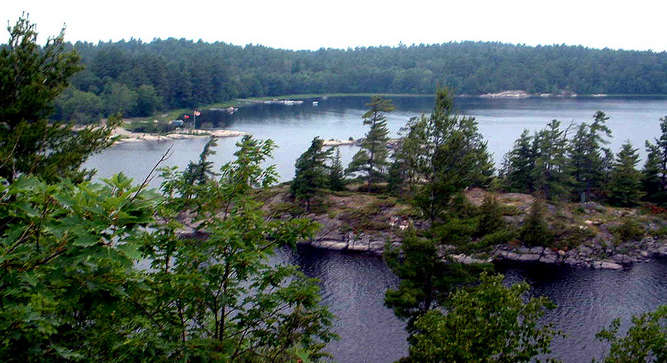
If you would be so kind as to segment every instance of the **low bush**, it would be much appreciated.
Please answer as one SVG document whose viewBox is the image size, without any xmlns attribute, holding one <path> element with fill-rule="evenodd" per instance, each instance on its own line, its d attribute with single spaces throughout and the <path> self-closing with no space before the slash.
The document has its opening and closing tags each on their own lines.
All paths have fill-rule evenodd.
<svg viewBox="0 0 667 363">
<path fill-rule="evenodd" d="M 548 247 L 552 246 L 554 239 L 554 235 L 549 229 L 544 219 L 543 214 L 544 206 L 542 200 L 536 200 L 531 207 L 531 210 L 519 232 L 519 238 L 523 244 L 530 247 L 535 246 L 543 246 Z"/>
<path fill-rule="evenodd" d="M 646 234 L 646 229 L 639 222 L 632 218 L 625 218 L 623 222 L 619 225 L 609 229 L 619 242 L 637 241 L 642 239 Z"/>
<path fill-rule="evenodd" d="M 432 228 L 433 238 L 441 243 L 459 246 L 463 246 L 469 243 L 472 239 L 472 237 L 478 229 L 478 218 L 450 218 L 444 223 L 437 225 Z"/>
</svg>

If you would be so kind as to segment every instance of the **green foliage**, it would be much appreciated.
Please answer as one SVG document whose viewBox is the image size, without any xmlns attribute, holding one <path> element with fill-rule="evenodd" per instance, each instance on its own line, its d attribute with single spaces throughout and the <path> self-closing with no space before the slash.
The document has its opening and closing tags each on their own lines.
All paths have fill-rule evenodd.
<svg viewBox="0 0 667 363">
<path fill-rule="evenodd" d="M 543 217 L 544 209 L 544 204 L 542 200 L 536 199 L 531 206 L 530 211 L 519 232 L 519 238 L 524 245 L 529 246 L 543 246 L 548 247 L 553 243 L 554 237 L 553 233 L 549 229 Z"/>
<path fill-rule="evenodd" d="M 354 155 L 352 160 L 346 171 L 347 174 L 358 172 L 363 172 L 366 176 L 368 189 L 373 183 L 384 179 L 386 175 L 386 171 L 388 163 L 387 158 L 389 153 L 387 148 L 388 136 L 387 122 L 385 113 L 393 111 L 394 107 L 391 100 L 387 100 L 374 95 L 366 106 L 370 108 L 362 117 L 364 125 L 371 126 L 360 146 L 360 150 Z"/>
<path fill-rule="evenodd" d="M 442 243 L 457 246 L 463 246 L 467 244 L 471 241 L 473 236 L 479 228 L 479 222 L 477 218 L 451 217 L 452 218 L 447 218 L 445 222 L 436 225 L 431 228 L 431 233 L 434 239 Z"/>
<path fill-rule="evenodd" d="M 274 169 L 260 167 L 271 155 L 273 144 L 244 137 L 238 144 L 235 160 L 222 166 L 218 180 L 209 175 L 200 183 L 189 182 L 187 173 L 171 169 L 164 170 L 163 197 L 135 185 L 121 174 L 99 184 L 61 182 L 49 185 L 33 176 L 22 176 L 7 186 L 0 182 L 0 222 L 0 305 L 0 359 L 28 361 L 96 360 L 111 361 L 215 360 L 230 361 L 287 361 L 299 357 L 316 360 L 325 355 L 321 349 L 335 336 L 329 330 L 332 316 L 320 302 L 316 281 L 305 276 L 293 266 L 270 264 L 268 259 L 277 246 L 295 246 L 297 240 L 308 238 L 316 231 L 316 223 L 302 219 L 268 220 L 255 199 L 256 188 L 266 188 L 277 180 Z M 195 239 L 179 233 L 183 217 L 205 238 Z M 187 199 L 196 193 L 199 198 Z"/>
<path fill-rule="evenodd" d="M 517 232 L 513 229 L 502 229 L 489 234 L 484 235 L 480 240 L 476 242 L 471 246 L 473 250 L 482 250 L 491 247 L 499 245 L 505 244 L 513 240 L 517 237 Z"/>
<path fill-rule="evenodd" d="M 322 150 L 323 146 L 323 140 L 316 136 L 312 141 L 311 145 L 297 160 L 295 164 L 295 177 L 291 184 L 290 189 L 292 196 L 298 200 L 302 200 L 306 202 L 306 211 L 310 210 L 310 203 L 315 194 L 318 189 L 328 187 L 329 179 L 329 168 L 325 163 L 331 157 L 332 149 Z"/>
<path fill-rule="evenodd" d="M 596 336 L 600 340 L 610 344 L 610 351 L 603 361 L 608 363 L 625 362 L 662 362 L 667 361 L 667 305 L 661 305 L 656 311 L 646 313 L 632 317 L 632 325 L 624 337 L 619 337 L 618 334 L 620 323 L 620 319 L 615 319 L 609 327 L 600 331 Z"/>
<path fill-rule="evenodd" d="M 103 106 L 102 98 L 91 92 L 86 92 L 69 88 L 56 100 L 58 114 L 55 116 L 60 119 L 69 120 L 78 124 L 85 124 L 97 122 L 101 117 Z"/>
<path fill-rule="evenodd" d="M 539 355 L 550 354 L 550 342 L 558 333 L 548 325 L 540 324 L 539 319 L 543 316 L 545 309 L 550 309 L 555 306 L 545 297 L 533 297 L 525 302 L 525 296 L 530 286 L 525 282 L 506 287 L 503 283 L 503 275 L 489 276 L 482 274 L 481 284 L 471 289 L 460 289 L 455 292 L 447 304 L 447 311 L 432 310 L 417 320 L 415 326 L 418 331 L 410 348 L 409 362 L 530 362 Z"/>
<path fill-rule="evenodd" d="M 603 149 L 603 145 L 609 143 L 602 136 L 611 137 L 611 130 L 604 124 L 609 118 L 603 112 L 599 111 L 594 115 L 594 120 L 590 125 L 583 123 L 580 125 L 575 136 L 571 141 L 569 153 L 570 167 L 573 178 L 574 188 L 573 192 L 580 197 L 579 199 L 583 202 L 591 200 L 594 194 L 600 195 L 602 193 L 604 184 L 606 177 L 603 165 L 604 161 L 604 155 L 611 151 Z"/>
<path fill-rule="evenodd" d="M 609 229 L 620 242 L 637 241 L 642 239 L 646 234 L 646 229 L 638 221 L 633 218 L 624 218 L 623 222 L 619 225 Z"/>
<path fill-rule="evenodd" d="M 538 131 L 533 138 L 534 161 L 534 167 L 532 171 L 532 178 L 535 191 L 546 199 L 555 200 L 561 199 L 569 195 L 569 186 L 571 181 L 567 156 L 568 144 L 566 136 L 566 131 L 560 128 L 560 122 L 557 120 L 552 120 L 545 129 Z"/>
<path fill-rule="evenodd" d="M 151 85 L 141 85 L 137 90 L 137 97 L 135 106 L 133 114 L 137 116 L 149 116 L 161 108 L 163 103 L 162 98 L 158 95 L 156 89 Z"/>
<path fill-rule="evenodd" d="M 596 236 L 596 233 L 594 232 L 588 227 L 580 225 L 570 226 L 565 225 L 562 223 L 557 222 L 552 225 L 553 229 L 558 232 L 555 233 L 555 238 L 554 247 L 566 250 L 575 248 Z"/>
<path fill-rule="evenodd" d="M 484 199 L 479 209 L 479 219 L 477 231 L 477 236 L 482 236 L 493 233 L 504 227 L 505 224 L 502 218 L 503 216 L 503 210 L 494 195 L 489 194 Z"/>
<path fill-rule="evenodd" d="M 141 85 L 151 85 L 163 100 L 166 108 L 175 109 L 227 101 L 236 98 L 298 94 L 357 93 L 406 93 L 431 94 L 437 84 L 450 87 L 461 93 L 474 94 L 520 89 L 533 93 L 558 92 L 568 90 L 581 94 L 667 94 L 667 87 L 662 80 L 666 79 L 665 53 L 645 51 L 598 50 L 564 45 L 534 47 L 484 42 L 454 42 L 442 44 L 389 47 L 361 47 L 353 49 L 321 49 L 314 51 L 295 51 L 256 46 L 237 46 L 221 42 L 209 43 L 179 39 L 156 40 L 149 42 L 135 40 L 95 43 L 78 42 L 72 45 L 81 55 L 87 69 L 76 77 L 73 84 L 79 90 L 100 95 L 108 83 L 120 82 L 136 93 Z M 137 116 L 129 111 L 126 115 Z"/>
<path fill-rule="evenodd" d="M 78 56 L 75 52 L 66 50 L 62 31 L 56 38 L 50 38 L 41 49 L 37 44 L 35 27 L 28 19 L 21 17 L 14 26 L 9 28 L 10 35 L 8 44 L 0 49 L 0 176 L 11 182 L 23 173 L 35 174 L 50 182 L 64 177 L 79 181 L 90 177 L 93 172 L 79 169 L 89 156 L 111 145 L 110 132 L 118 124 L 117 120 L 112 119 L 103 127 L 81 129 L 74 132 L 71 125 L 55 122 L 50 122 L 46 119 L 53 110 L 54 101 L 68 85 L 72 75 L 81 69 Z"/>
<path fill-rule="evenodd" d="M 235 160 L 222 166 L 219 179 L 205 182 L 196 189 L 198 198 L 187 201 L 195 215 L 192 221 L 207 238 L 200 240 L 176 237 L 174 225 L 156 225 L 157 230 L 146 242 L 144 250 L 151 263 L 151 290 L 154 296 L 145 309 L 160 318 L 162 328 L 155 327 L 149 336 L 158 338 L 163 350 L 157 357 L 173 356 L 178 359 L 237 361 L 285 361 L 296 348 L 306 351 L 310 359 L 318 359 L 325 344 L 335 336 L 328 331 L 332 317 L 320 303 L 317 284 L 292 266 L 270 264 L 268 258 L 277 246 L 294 246 L 297 240 L 309 238 L 315 232 L 316 224 L 305 219 L 267 220 L 253 196 L 255 188 L 265 188 L 275 182 L 276 176 L 272 167 L 264 169 L 260 166 L 269 158 L 274 147 L 271 142 L 261 142 L 246 136 L 239 142 Z M 160 218 L 167 220 L 180 212 L 184 202 L 178 197 L 167 201 L 159 211 Z M 192 185 L 175 179 L 183 177 L 173 172 L 164 182 L 163 189 L 184 188 L 175 195 L 189 195 Z M 134 343 L 140 346 L 147 343 L 140 339 Z"/>
<path fill-rule="evenodd" d="M 647 158 L 642 173 L 642 185 L 647 200 L 662 206 L 667 206 L 667 116 L 660 118 L 661 137 L 655 139 L 653 143 L 646 141 Z"/>
<path fill-rule="evenodd" d="M 607 187 L 607 193 L 610 204 L 617 206 L 631 207 L 637 205 L 643 195 L 641 188 L 641 173 L 635 168 L 639 161 L 639 156 L 636 149 L 632 148 L 631 144 L 628 142 L 623 145 L 621 150 L 617 155 L 616 161 L 613 167 Z"/>
<path fill-rule="evenodd" d="M 196 163 L 190 161 L 186 169 L 183 174 L 183 180 L 186 185 L 204 185 L 212 178 L 218 174 L 213 171 L 213 162 L 208 160 L 210 156 L 214 155 L 216 153 L 213 148 L 217 146 L 217 137 L 211 137 L 204 147 L 200 155 L 200 160 Z"/>
<path fill-rule="evenodd" d="M 478 274 L 489 267 L 482 265 L 473 265 L 467 266 L 442 258 L 438 251 L 438 244 L 431 239 L 418 238 L 410 229 L 399 248 L 392 248 L 389 242 L 385 247 L 384 259 L 392 271 L 401 279 L 397 289 L 388 289 L 385 294 L 385 305 L 393 309 L 396 316 L 409 322 L 407 328 L 410 335 L 415 332 L 414 322 L 431 309 L 442 306 L 451 292 L 459 285 L 474 282 Z"/>
<path fill-rule="evenodd" d="M 515 141 L 513 149 L 505 155 L 503 165 L 500 173 L 503 178 L 505 189 L 510 192 L 531 192 L 534 190 L 532 170 L 535 164 L 535 156 L 532 144 L 533 137 L 529 136 L 529 130 L 524 130 L 518 139 Z"/>
<path fill-rule="evenodd" d="M 133 121 L 125 128 L 132 132 L 143 133 L 166 134 L 176 129 L 176 125 L 165 122 L 141 121 Z"/>
<path fill-rule="evenodd" d="M 0 296 L 0 360 L 31 361 L 81 360 L 94 357 L 112 359 L 116 350 L 124 348 L 118 344 L 131 337 L 136 329 L 134 296 L 144 292 L 145 275 L 133 268 L 142 255 L 138 252 L 141 229 L 153 221 L 153 212 L 161 200 L 158 196 L 131 184 L 131 180 L 120 174 L 99 184 L 61 182 L 49 185 L 33 176 L 22 176 L 8 186 L 0 186 L 0 195 L 4 196 L 0 208 Z"/>
<path fill-rule="evenodd" d="M 474 118 L 460 116 L 455 113 L 452 94 L 447 89 L 439 89 L 436 94 L 435 107 L 430 117 L 411 118 L 406 127 L 407 133 L 400 145 L 402 149 L 396 152 L 404 180 L 414 192 L 414 203 L 431 223 L 442 218 L 450 206 L 452 198 L 469 186 L 487 186 L 493 173 L 493 166 L 484 140 L 478 129 Z"/>
<path fill-rule="evenodd" d="M 333 191 L 342 191 L 346 189 L 345 186 L 344 170 L 341 158 L 340 149 L 336 147 L 336 151 L 334 155 L 331 159 L 331 164 L 328 177 L 328 187 Z"/>
</svg>

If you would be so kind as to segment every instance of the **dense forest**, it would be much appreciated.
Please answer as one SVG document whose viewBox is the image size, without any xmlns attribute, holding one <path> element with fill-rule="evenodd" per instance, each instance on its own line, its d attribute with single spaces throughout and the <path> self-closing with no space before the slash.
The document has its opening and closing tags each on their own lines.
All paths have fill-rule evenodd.
<svg viewBox="0 0 667 363">
<path fill-rule="evenodd" d="M 667 52 L 609 50 L 560 45 L 536 47 L 486 42 L 457 42 L 440 44 L 391 47 L 366 47 L 350 49 L 322 49 L 315 51 L 293 51 L 254 45 L 238 46 L 219 42 L 213 43 L 197 42 L 181 39 L 158 39 L 148 43 L 137 40 L 93 44 L 78 42 L 70 45 L 80 54 L 84 69 L 73 77 L 72 86 L 58 99 L 55 118 L 88 121 L 98 116 L 119 112 L 127 116 L 148 116 L 157 110 L 190 107 L 226 101 L 235 98 L 314 93 L 400 93 L 431 94 L 437 85 L 450 87 L 458 94 L 481 94 L 506 90 L 525 90 L 530 93 L 625 94 L 667 94 Z"/>
</svg>

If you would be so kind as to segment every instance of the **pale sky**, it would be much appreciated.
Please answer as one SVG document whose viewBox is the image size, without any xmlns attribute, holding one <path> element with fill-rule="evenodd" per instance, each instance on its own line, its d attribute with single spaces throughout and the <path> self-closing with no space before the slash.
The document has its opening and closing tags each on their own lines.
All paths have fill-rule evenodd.
<svg viewBox="0 0 667 363">
<path fill-rule="evenodd" d="M 360 46 L 435 43 L 470 40 L 477 41 L 497 41 L 530 45 L 566 44 L 602 48 L 665 51 L 667 47 L 667 29 L 665 25 L 667 0 L 600 1 L 596 0 L 506 1 L 442 0 L 429 1 L 415 0 L 392 1 L 338 0 L 283 1 L 227 0 L 210 1 L 194 0 L 175 1 L 107 0 L 76 1 L 72 0 L 0 0 L 0 22 L 13 24 L 23 11 L 28 11 L 32 22 L 36 22 L 41 42 L 49 35 L 54 35 L 66 23 L 66 40 L 104 41 L 137 38 L 147 41 L 157 38 L 176 37 L 210 42 L 219 41 L 240 45 L 260 44 L 272 47 L 292 49 L 344 48 Z M 7 32 L 0 36 L 0 43 L 7 43 Z"/>
</svg>

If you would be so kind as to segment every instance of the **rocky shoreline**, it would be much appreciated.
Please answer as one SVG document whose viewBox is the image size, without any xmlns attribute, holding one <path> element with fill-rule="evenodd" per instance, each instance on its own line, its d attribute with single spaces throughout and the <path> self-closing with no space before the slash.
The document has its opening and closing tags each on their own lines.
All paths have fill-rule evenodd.
<svg viewBox="0 0 667 363">
<path fill-rule="evenodd" d="M 506 245 L 499 245 L 494 248 L 492 253 L 488 256 L 442 253 L 464 264 L 477 263 L 508 262 L 575 266 L 585 268 L 619 270 L 630 267 L 636 263 L 650 262 L 658 258 L 667 258 L 667 240 L 656 240 L 652 237 L 645 237 L 635 249 L 622 252 L 617 248 L 615 250 L 607 249 L 602 251 L 583 245 L 569 251 L 558 250 L 542 247 L 514 247 Z M 325 238 L 317 238 L 299 243 L 316 248 L 339 251 L 365 252 L 381 256 L 384 251 L 385 241 L 382 237 L 363 233 L 359 234 L 350 232 L 340 235 L 339 239 Z M 393 247 L 398 247 L 401 240 L 391 239 Z M 602 257 L 607 253 L 609 257 Z M 389 234 L 383 237 L 390 238 Z"/>
</svg>

